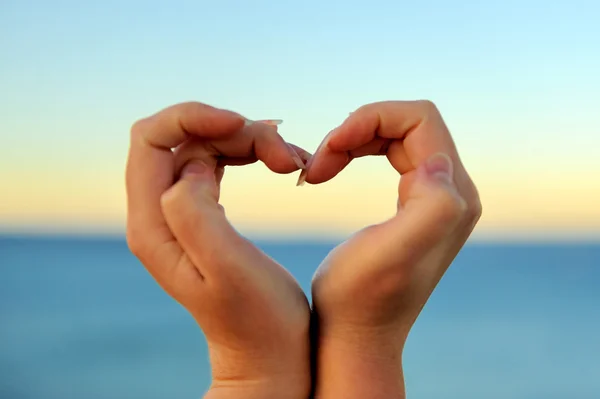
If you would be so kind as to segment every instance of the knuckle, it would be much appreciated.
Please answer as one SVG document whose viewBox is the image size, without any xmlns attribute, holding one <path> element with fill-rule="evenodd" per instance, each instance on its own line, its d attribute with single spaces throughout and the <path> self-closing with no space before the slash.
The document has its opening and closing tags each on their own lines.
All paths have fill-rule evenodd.
<svg viewBox="0 0 600 399">
<path fill-rule="evenodd" d="M 427 114 L 430 114 L 437 115 L 440 113 L 437 106 L 436 105 L 433 101 L 425 99 L 426 100 L 420 100 L 416 101 L 417 105 Z"/>
<path fill-rule="evenodd" d="M 466 217 L 469 223 L 473 224 L 473 225 L 477 223 L 481 217 L 483 211 L 483 207 L 480 198 L 479 194 L 476 193 L 473 199 L 470 200 L 467 209 L 466 213 Z"/>
<path fill-rule="evenodd" d="M 467 208 L 465 214 L 465 218 L 467 223 L 474 226 L 478 222 L 481 217 L 483 210 L 483 208 L 479 193 L 477 188 L 471 179 L 469 179 L 465 189 L 463 196 L 466 200 L 467 204 Z"/>
<path fill-rule="evenodd" d="M 208 107 L 207 105 L 196 101 L 189 101 L 180 103 L 176 107 L 178 114 L 189 115 L 193 117 L 200 116 Z"/>
<path fill-rule="evenodd" d="M 364 112 L 370 110 L 376 106 L 378 104 L 374 103 L 369 103 L 371 104 L 365 104 L 357 108 L 353 113 L 359 113 Z"/>
<path fill-rule="evenodd" d="M 461 197 L 453 193 L 444 190 L 439 196 L 435 204 L 435 211 L 438 217 L 438 219 L 444 223 L 450 223 L 464 218 L 468 210 L 467 202 Z"/>
<path fill-rule="evenodd" d="M 133 255 L 137 258 L 141 260 L 145 259 L 148 252 L 148 247 L 143 239 L 143 234 L 140 230 L 128 225 L 126 233 L 126 242 L 129 249 Z"/>
<path fill-rule="evenodd" d="M 205 105 L 197 101 L 186 101 L 179 104 L 180 105 L 178 106 L 184 110 L 188 110 L 189 111 L 199 109 L 204 107 Z"/>
<path fill-rule="evenodd" d="M 364 104 L 356 108 L 351 112 L 349 114 L 348 118 L 352 117 L 356 117 L 358 115 L 368 114 L 372 112 L 377 110 L 383 103 L 384 102 L 376 102 L 374 103 L 370 103 Z"/>
<path fill-rule="evenodd" d="M 181 207 L 183 200 L 189 194 L 190 188 L 188 183 L 184 180 L 180 180 L 163 193 L 160 198 L 160 203 L 161 207 L 165 213 L 169 213 L 171 210 L 175 210 Z"/>
<path fill-rule="evenodd" d="M 131 140 L 136 140 L 144 136 L 145 133 L 144 133 L 147 128 L 148 120 L 148 118 L 142 118 L 133 123 L 131 127 L 130 128 L 130 136 Z"/>
</svg>

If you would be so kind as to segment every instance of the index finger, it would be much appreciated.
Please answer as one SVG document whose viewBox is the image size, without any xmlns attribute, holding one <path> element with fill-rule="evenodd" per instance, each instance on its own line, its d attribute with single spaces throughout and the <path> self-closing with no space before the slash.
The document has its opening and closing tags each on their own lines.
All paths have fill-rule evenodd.
<svg viewBox="0 0 600 399">
<path fill-rule="evenodd" d="M 172 149 L 185 141 L 190 136 L 205 138 L 226 138 L 243 128 L 245 120 L 241 115 L 230 111 L 219 109 L 200 103 L 191 102 L 171 106 L 148 118 L 136 122 L 131 129 L 130 148 L 126 167 L 127 215 L 127 238 L 132 251 L 141 258 L 151 257 L 161 252 L 161 259 L 155 262 L 159 264 L 170 263 L 181 251 L 169 229 L 163 216 L 160 203 L 161 195 L 174 183 L 175 175 L 174 157 Z M 163 251 L 167 243 L 170 249 Z"/>
<path fill-rule="evenodd" d="M 311 183 L 319 183 L 329 180 L 339 173 L 354 157 L 368 155 L 388 155 L 393 166 L 402 174 L 414 169 L 432 155 L 439 152 L 447 153 L 455 162 L 459 162 L 459 157 L 453 140 L 436 106 L 427 101 L 390 101 L 369 104 L 352 113 L 340 126 L 330 133 L 314 156 L 305 179 Z"/>
<path fill-rule="evenodd" d="M 454 165 L 454 180 L 463 197 L 469 201 L 478 197 L 477 190 L 462 163 L 451 135 L 437 107 L 431 101 L 388 101 L 365 105 L 354 112 L 337 128 L 328 135 L 315 154 L 307 168 L 305 181 L 315 184 L 330 180 L 346 167 L 354 157 L 369 155 L 386 155 L 394 168 L 401 174 L 411 172 L 433 155 L 441 152 L 450 156 Z"/>
</svg>

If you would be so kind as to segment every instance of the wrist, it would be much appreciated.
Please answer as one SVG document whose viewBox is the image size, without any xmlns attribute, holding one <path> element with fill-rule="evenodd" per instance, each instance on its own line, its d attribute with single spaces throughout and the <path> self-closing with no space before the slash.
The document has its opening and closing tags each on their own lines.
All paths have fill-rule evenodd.
<svg viewBox="0 0 600 399">
<path fill-rule="evenodd" d="M 242 399 L 305 399 L 309 397 L 311 386 L 310 361 L 309 343 L 307 338 L 306 344 L 284 353 L 280 350 L 273 351 L 273 355 L 255 353 L 250 356 L 247 350 L 242 352 L 227 350 L 209 350 L 210 355 L 212 382 L 205 399 L 227 399 L 231 398 Z"/>
<path fill-rule="evenodd" d="M 405 399 L 405 391 L 402 358 L 406 335 L 399 332 L 370 328 L 338 327 L 329 326 L 325 329 L 320 329 L 317 340 L 318 344 L 315 389 L 315 398 L 320 399 L 336 399 L 340 398 L 351 399 L 357 398 L 382 399 Z"/>
<path fill-rule="evenodd" d="M 280 376 L 276 376 L 258 380 L 251 381 L 247 380 L 234 381 L 214 380 L 203 399 L 308 399 L 311 390 L 310 377 L 299 376 L 284 378 Z"/>
<path fill-rule="evenodd" d="M 402 353 L 369 350 L 365 350 L 361 347 L 353 347 L 324 342 L 317 357 L 316 392 L 315 397 L 319 399 L 336 399 L 340 398 L 351 399 L 367 398 L 372 399 L 405 399 L 404 377 L 402 363 Z"/>
</svg>

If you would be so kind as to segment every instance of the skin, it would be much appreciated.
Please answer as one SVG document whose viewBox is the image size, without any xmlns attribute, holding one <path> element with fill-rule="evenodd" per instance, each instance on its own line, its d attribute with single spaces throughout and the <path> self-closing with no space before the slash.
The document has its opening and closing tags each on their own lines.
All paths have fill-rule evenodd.
<svg viewBox="0 0 600 399">
<path fill-rule="evenodd" d="M 428 298 L 471 233 L 482 212 L 478 194 L 459 157 L 449 132 L 435 106 L 427 101 L 373 103 L 360 108 L 325 138 L 313 157 L 300 148 L 287 145 L 272 126 L 262 123 L 246 126 L 242 116 L 197 103 L 179 104 L 138 122 L 132 127 L 130 152 L 127 167 L 128 218 L 127 243 L 159 284 L 191 313 L 203 331 L 209 346 L 213 383 L 205 398 L 309 398 L 405 398 L 402 362 L 403 346 L 415 321 Z M 314 278 L 312 315 L 303 292 L 288 272 L 236 232 L 228 222 L 218 201 L 223 165 L 242 165 L 260 160 L 276 173 L 289 173 L 303 167 L 302 160 L 309 160 L 301 179 L 316 185 L 332 179 L 355 157 L 384 154 L 401 176 L 397 215 L 383 223 L 367 227 L 333 250 L 320 266 Z M 314 328 L 315 379 L 311 381 L 309 331 L 309 320 Z"/>
<path fill-rule="evenodd" d="M 316 397 L 324 399 L 352 398 L 389 399 L 405 397 L 402 357 L 404 345 L 414 323 L 430 295 L 471 233 L 481 214 L 482 209 L 477 191 L 458 155 L 454 142 L 437 108 L 428 101 L 410 102 L 383 102 L 366 105 L 356 111 L 341 125 L 327 136 L 309 163 L 304 177 L 308 183 L 321 184 L 335 177 L 353 158 L 370 155 L 385 155 L 402 177 L 399 186 L 398 208 L 395 216 L 380 224 L 370 226 L 358 232 L 331 252 L 317 270 L 312 286 L 314 323 L 316 327 Z"/>
<path fill-rule="evenodd" d="M 133 125 L 126 174 L 128 207 L 127 236 L 128 245 L 163 289 L 189 311 L 204 333 L 207 340 L 212 370 L 212 384 L 205 397 L 209 399 L 244 398 L 262 398 L 303 399 L 308 397 L 310 388 L 309 304 L 299 285 L 286 270 L 235 231 L 226 219 L 223 208 L 218 204 L 220 185 L 225 165 L 241 165 L 261 161 L 275 173 L 292 173 L 305 165 L 299 154 L 306 159 L 310 155 L 300 148 L 288 145 L 273 126 L 263 123 L 246 124 L 246 120 L 238 114 L 197 103 L 183 103 L 166 109 Z"/>
</svg>

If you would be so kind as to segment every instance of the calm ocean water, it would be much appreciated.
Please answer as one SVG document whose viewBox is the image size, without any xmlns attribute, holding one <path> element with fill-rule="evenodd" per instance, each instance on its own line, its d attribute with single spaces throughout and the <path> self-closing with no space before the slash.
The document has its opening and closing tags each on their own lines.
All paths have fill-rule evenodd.
<svg viewBox="0 0 600 399">
<path fill-rule="evenodd" d="M 200 331 L 186 312 L 160 289 L 128 250 L 122 239 L 24 238 L 0 236 L 0 399 L 129 399 L 200 398 L 210 382 L 205 343 Z M 407 344 L 405 359 L 408 397 L 428 399 L 583 399 L 600 398 L 600 245 L 550 244 L 531 245 L 470 244 L 459 256 L 425 308 Z M 297 242 L 279 243 L 261 242 L 260 246 L 269 254 L 288 267 L 307 292 L 315 267 L 334 244 Z"/>
</svg>

